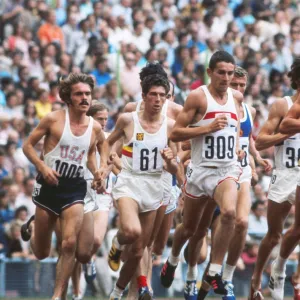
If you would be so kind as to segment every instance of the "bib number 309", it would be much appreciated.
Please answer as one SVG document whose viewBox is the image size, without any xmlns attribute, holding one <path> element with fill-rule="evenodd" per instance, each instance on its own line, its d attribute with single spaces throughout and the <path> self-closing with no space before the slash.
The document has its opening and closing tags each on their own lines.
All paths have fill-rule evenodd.
<svg viewBox="0 0 300 300">
<path fill-rule="evenodd" d="M 205 139 L 205 148 L 204 155 L 206 159 L 233 159 L 234 157 L 234 151 L 235 141 L 234 136 L 219 136 L 215 137 L 211 136 L 206 136 Z"/>
</svg>

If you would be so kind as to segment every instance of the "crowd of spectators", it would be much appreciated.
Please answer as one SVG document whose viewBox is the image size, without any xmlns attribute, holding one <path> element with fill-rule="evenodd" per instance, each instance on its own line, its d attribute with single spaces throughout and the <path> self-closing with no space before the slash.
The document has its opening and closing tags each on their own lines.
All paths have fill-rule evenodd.
<svg viewBox="0 0 300 300">
<path fill-rule="evenodd" d="M 278 98 L 292 93 L 287 73 L 294 58 L 300 55 L 300 3 L 296 0 L 104 0 L 11 0 L 0 2 L 0 214 L 0 251 L 9 257 L 32 257 L 27 245 L 20 241 L 19 226 L 35 212 L 31 197 L 36 171 L 24 155 L 21 148 L 24 140 L 42 117 L 53 110 L 61 109 L 64 105 L 58 95 L 58 80 L 70 72 L 84 72 L 92 75 L 97 83 L 92 97 L 109 107 L 108 131 L 112 129 L 118 116 L 127 102 L 140 100 L 141 94 L 139 71 L 148 62 L 160 61 L 175 87 L 175 102 L 183 105 L 190 91 L 210 81 L 205 72 L 211 55 L 220 48 L 233 55 L 237 64 L 245 68 L 249 75 L 245 101 L 256 108 L 257 113 L 254 122 L 253 135 L 255 139 L 268 114 L 270 105 Z M 266 231 L 266 203 L 270 176 L 257 167 L 258 183 L 252 190 L 253 214 L 250 218 L 249 233 L 259 231 L 263 235 Z M 272 159 L 273 148 L 261 153 L 265 157 Z M 37 152 L 42 150 L 43 140 L 36 145 Z M 176 221 L 180 220 L 179 212 Z"/>
</svg>

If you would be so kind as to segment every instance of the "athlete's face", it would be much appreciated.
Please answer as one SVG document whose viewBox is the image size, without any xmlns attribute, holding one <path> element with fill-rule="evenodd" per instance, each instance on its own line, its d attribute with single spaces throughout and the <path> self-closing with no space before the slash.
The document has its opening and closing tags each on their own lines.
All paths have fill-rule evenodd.
<svg viewBox="0 0 300 300">
<path fill-rule="evenodd" d="M 87 112 L 91 104 L 92 98 L 90 85 L 83 83 L 78 83 L 72 86 L 71 95 L 71 105 L 75 110 L 83 112 Z"/>
<path fill-rule="evenodd" d="M 147 94 L 143 94 L 143 99 L 145 103 L 145 110 L 151 113 L 158 114 L 156 113 L 160 113 L 163 106 L 166 100 L 167 96 L 165 88 L 161 86 L 152 86 Z"/>
<path fill-rule="evenodd" d="M 237 90 L 243 94 L 244 94 L 247 86 L 247 78 L 246 76 L 242 77 L 238 77 L 234 76 L 232 79 L 232 81 L 230 83 L 230 87 L 233 89 Z"/>
<path fill-rule="evenodd" d="M 102 110 L 104 111 L 99 111 L 93 116 L 94 120 L 96 120 L 101 126 L 103 131 L 104 130 L 106 129 L 106 127 L 108 119 L 108 111 L 106 110 Z"/>
<path fill-rule="evenodd" d="M 211 79 L 211 84 L 214 88 L 216 90 L 220 92 L 226 92 L 232 79 L 234 74 L 234 70 L 235 66 L 231 63 L 223 62 L 219 62 L 213 70 L 208 68 L 207 71 L 208 74 Z"/>
</svg>

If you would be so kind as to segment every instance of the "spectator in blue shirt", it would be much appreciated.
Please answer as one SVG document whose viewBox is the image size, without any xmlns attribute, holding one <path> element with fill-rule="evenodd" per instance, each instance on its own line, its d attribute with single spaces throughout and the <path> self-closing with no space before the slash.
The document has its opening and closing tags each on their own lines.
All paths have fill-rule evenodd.
<svg viewBox="0 0 300 300">
<path fill-rule="evenodd" d="M 97 86 L 106 85 L 112 78 L 111 74 L 108 71 L 107 59 L 104 57 L 98 57 L 95 64 L 96 65 L 96 69 L 95 69 L 90 73 L 95 77 L 97 85 Z"/>
</svg>

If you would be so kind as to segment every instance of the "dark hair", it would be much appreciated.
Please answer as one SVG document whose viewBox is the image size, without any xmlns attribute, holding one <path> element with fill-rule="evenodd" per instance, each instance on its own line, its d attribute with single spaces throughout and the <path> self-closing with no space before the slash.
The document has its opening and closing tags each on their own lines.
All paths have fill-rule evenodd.
<svg viewBox="0 0 300 300">
<path fill-rule="evenodd" d="M 236 77 L 240 78 L 244 77 L 248 78 L 248 72 L 243 68 L 239 66 L 236 66 L 234 72 L 234 77 Z"/>
<path fill-rule="evenodd" d="M 218 51 L 213 54 L 209 62 L 209 68 L 212 70 L 214 70 L 219 62 L 223 62 L 230 63 L 234 65 L 235 65 L 235 61 L 232 55 L 225 51 L 221 51 L 223 50 L 219 51 Z"/>
<path fill-rule="evenodd" d="M 19 207 L 15 210 L 15 218 L 18 216 L 21 211 L 26 211 L 27 214 L 28 212 L 28 210 L 26 206 L 23 205 Z"/>
<path fill-rule="evenodd" d="M 300 57 L 296 58 L 291 66 L 291 71 L 288 72 L 288 77 L 289 77 L 291 81 L 291 85 L 292 89 L 297 90 L 298 86 L 297 82 L 299 81 L 300 77 Z"/>
<path fill-rule="evenodd" d="M 252 204 L 251 209 L 253 211 L 255 211 L 259 205 L 264 205 L 264 202 L 261 200 L 257 200 Z"/>
<path fill-rule="evenodd" d="M 36 116 L 36 112 L 37 114 L 36 109 L 36 108 L 34 104 L 32 104 L 27 101 L 25 105 L 24 106 L 23 113 L 26 118 L 27 114 L 27 111 L 30 105 L 33 105 L 34 111 L 34 116 Z"/>
<path fill-rule="evenodd" d="M 174 83 L 170 80 L 169 81 L 169 86 L 171 87 L 172 85 L 172 92 L 171 96 L 173 97 L 175 93 L 175 87 Z"/>
<path fill-rule="evenodd" d="M 169 92 L 170 88 L 169 82 L 167 78 L 168 77 L 163 76 L 159 74 L 151 74 L 153 75 L 146 76 L 141 83 L 142 89 L 143 94 L 147 94 L 151 88 L 151 87 L 156 86 L 160 86 L 164 87 L 166 94 Z"/>
<path fill-rule="evenodd" d="M 167 78 L 167 74 L 163 68 L 163 67 L 160 63 L 156 62 L 152 62 L 154 63 L 147 63 L 147 65 L 143 68 L 142 68 L 140 73 L 139 74 L 140 80 L 143 81 L 147 76 L 157 74 L 162 76 L 166 78 Z"/>
<path fill-rule="evenodd" d="M 88 75 L 81 73 L 70 73 L 67 77 L 59 82 L 59 95 L 63 102 L 64 101 L 68 106 L 71 102 L 71 96 L 72 86 L 78 83 L 82 83 L 87 84 L 90 86 L 91 92 L 93 91 L 94 87 L 94 81 L 92 77 Z"/>
<path fill-rule="evenodd" d="M 30 176 L 28 176 L 24 178 L 23 183 L 24 186 L 28 184 L 27 183 L 31 180 L 35 180 L 35 178 Z"/>
<path fill-rule="evenodd" d="M 97 104 L 92 104 L 88 111 L 87 111 L 86 115 L 88 116 L 92 116 L 93 117 L 97 112 L 106 111 L 104 110 L 109 111 L 107 107 L 104 104 L 100 103 L 95 103 Z"/>
</svg>

